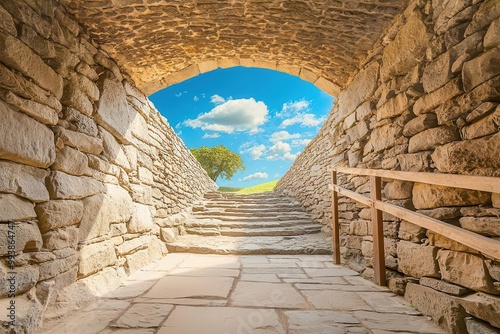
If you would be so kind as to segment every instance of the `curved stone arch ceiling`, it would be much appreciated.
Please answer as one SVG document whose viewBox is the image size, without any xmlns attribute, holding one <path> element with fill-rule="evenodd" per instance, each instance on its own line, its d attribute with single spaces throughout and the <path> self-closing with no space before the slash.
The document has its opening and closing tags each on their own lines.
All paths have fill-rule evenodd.
<svg viewBox="0 0 500 334">
<path fill-rule="evenodd" d="M 62 0 L 66 7 L 85 27 L 93 38 L 106 48 L 132 78 L 143 92 L 149 95 L 165 87 L 219 67 L 243 66 L 268 68 L 299 76 L 335 96 L 340 88 L 344 87 L 370 49 L 396 14 L 405 6 L 406 1 L 392 0 L 167 0 Z"/>
</svg>

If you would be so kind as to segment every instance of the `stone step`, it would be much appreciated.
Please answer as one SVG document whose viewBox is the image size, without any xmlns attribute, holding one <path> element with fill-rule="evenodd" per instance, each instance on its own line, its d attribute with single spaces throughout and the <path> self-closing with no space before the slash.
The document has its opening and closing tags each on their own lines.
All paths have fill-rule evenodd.
<svg viewBox="0 0 500 334">
<path fill-rule="evenodd" d="M 253 222 L 264 221 L 262 220 L 270 221 L 268 220 L 277 221 L 301 220 L 305 220 L 307 219 L 311 220 L 311 217 L 307 214 L 303 213 L 300 215 L 285 215 L 281 213 L 274 215 L 237 215 L 225 214 L 221 213 L 205 215 L 196 213 L 192 216 L 201 218 L 206 217 L 223 221 L 232 221 Z"/>
<path fill-rule="evenodd" d="M 188 234 L 216 236 L 218 235 L 238 237 L 243 236 L 292 236 L 315 233 L 321 232 L 321 227 L 317 224 L 310 224 L 306 225 L 300 225 L 284 227 L 262 228 L 209 228 L 205 227 L 199 228 L 187 228 L 186 230 Z"/>
<path fill-rule="evenodd" d="M 250 212 L 257 211 L 284 211 L 282 210 L 291 211 L 289 210 L 298 211 L 303 211 L 304 209 L 299 204 L 291 203 L 283 203 L 279 205 L 273 204 L 229 204 L 231 203 L 224 204 L 208 202 L 203 204 L 197 205 L 193 209 L 193 211 L 204 211 L 210 209 L 225 209 L 226 211 L 239 210 L 246 210 Z"/>
<path fill-rule="evenodd" d="M 193 212 L 193 216 L 198 217 L 202 217 L 207 216 L 215 218 L 219 216 L 228 217 L 250 217 L 254 218 L 259 217 L 267 217 L 271 219 L 275 219 L 275 217 L 290 217 L 290 219 L 298 219 L 293 217 L 310 218 L 310 215 L 302 211 L 287 211 L 283 212 L 277 211 L 269 211 L 259 212 L 261 211 L 249 212 L 236 210 L 232 211 L 212 209 L 208 211 L 199 211 Z"/>
<path fill-rule="evenodd" d="M 273 228 L 282 226 L 283 227 L 299 225 L 304 225 L 313 224 L 322 227 L 318 224 L 314 224 L 310 219 L 297 220 L 271 221 L 260 221 L 256 222 L 240 221 L 223 221 L 216 219 L 193 219 L 195 220 L 190 220 L 185 223 L 186 227 L 195 227 L 218 228 Z"/>
<path fill-rule="evenodd" d="M 331 239 L 331 235 L 324 233 L 317 233 L 298 236 L 273 236 L 251 237 L 208 236 L 190 235 L 180 236 L 176 241 L 167 244 L 168 252 L 185 252 L 203 254 L 229 254 L 246 255 L 269 254 L 332 254 Z"/>
</svg>

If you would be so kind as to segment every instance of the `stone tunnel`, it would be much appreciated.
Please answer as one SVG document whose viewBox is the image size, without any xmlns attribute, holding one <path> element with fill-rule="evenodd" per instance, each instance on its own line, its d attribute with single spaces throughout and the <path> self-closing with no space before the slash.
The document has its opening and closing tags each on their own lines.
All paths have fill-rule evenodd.
<svg viewBox="0 0 500 334">
<path fill-rule="evenodd" d="M 118 287 L 124 278 L 168 253 L 160 229 L 167 228 L 198 199 L 217 188 L 147 97 L 152 93 L 205 72 L 236 66 L 267 68 L 298 76 L 337 98 L 334 106 L 316 138 L 310 143 L 278 185 L 276 191 L 297 198 L 327 233 L 332 219 L 329 168 L 339 166 L 500 177 L 500 0 L 185 0 L 0 0 L 0 271 L 1 332 L 11 333 L 3 311 L 10 307 L 9 266 L 15 267 L 17 278 L 14 290 L 17 309 L 16 333 L 35 333 L 45 317 L 57 317 L 85 305 L 93 296 Z M 451 333 L 498 333 L 500 326 L 500 262 L 447 237 L 384 214 L 384 231 L 389 288 Z M 383 196 L 392 202 L 497 240 L 500 236 L 500 193 L 489 193 L 396 181 L 384 182 Z M 344 198 L 339 207 L 342 226 L 342 255 L 347 264 L 368 279 L 373 277 L 373 252 L 368 210 Z M 366 177 L 344 177 L 339 183 L 362 194 L 368 192 Z"/>
</svg>

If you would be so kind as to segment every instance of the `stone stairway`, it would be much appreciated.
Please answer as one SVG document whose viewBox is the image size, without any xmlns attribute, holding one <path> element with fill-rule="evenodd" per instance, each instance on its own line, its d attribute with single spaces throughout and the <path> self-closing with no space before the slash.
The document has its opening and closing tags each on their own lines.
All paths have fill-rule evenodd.
<svg viewBox="0 0 500 334">
<path fill-rule="evenodd" d="M 331 254 L 331 236 L 321 232 L 321 225 L 313 222 L 310 215 L 304 211 L 299 202 L 274 192 L 248 195 L 242 195 L 227 193 L 212 192 L 205 195 L 205 198 L 193 207 L 191 216 L 185 224 L 187 234 L 179 237 L 174 241 L 166 244 L 170 252 L 180 252 L 224 254 Z"/>
</svg>

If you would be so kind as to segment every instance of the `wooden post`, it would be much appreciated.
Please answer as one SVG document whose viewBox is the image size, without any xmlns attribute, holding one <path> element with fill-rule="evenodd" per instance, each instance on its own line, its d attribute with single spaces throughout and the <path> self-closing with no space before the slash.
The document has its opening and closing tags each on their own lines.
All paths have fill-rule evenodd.
<svg viewBox="0 0 500 334">
<path fill-rule="evenodd" d="M 373 238 L 374 270 L 374 282 L 379 285 L 386 286 L 385 261 L 384 246 L 383 223 L 382 211 L 378 210 L 373 205 L 371 208 L 372 230 Z M 370 196 L 373 201 L 381 200 L 381 178 L 376 176 L 370 176 Z"/>
<path fill-rule="evenodd" d="M 333 256 L 333 260 L 335 264 L 341 264 L 340 249 L 340 229 L 338 213 L 338 195 L 337 191 L 333 188 L 332 195 L 332 226 Z M 332 170 L 332 181 L 334 186 L 337 185 L 337 172 Z"/>
</svg>

